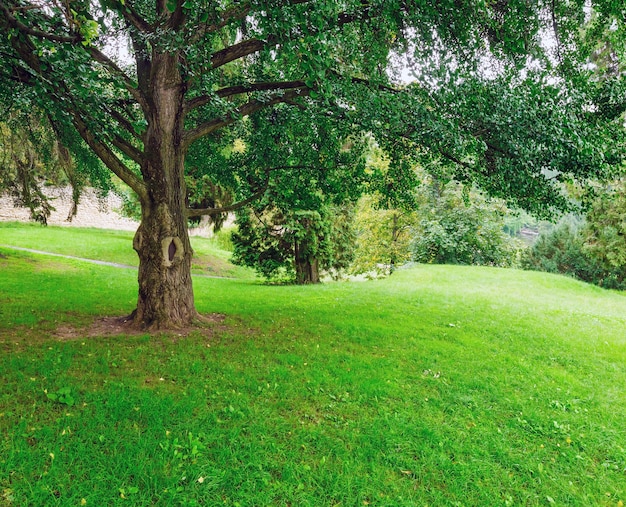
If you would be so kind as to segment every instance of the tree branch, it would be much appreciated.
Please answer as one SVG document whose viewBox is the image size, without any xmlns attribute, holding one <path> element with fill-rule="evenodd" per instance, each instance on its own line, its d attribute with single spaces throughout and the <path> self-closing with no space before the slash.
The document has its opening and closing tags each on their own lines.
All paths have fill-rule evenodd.
<svg viewBox="0 0 626 507">
<path fill-rule="evenodd" d="M 347 77 L 351 82 L 355 84 L 361 84 L 371 88 L 372 86 L 380 91 L 396 94 L 402 93 L 404 90 L 390 86 L 381 84 L 373 83 L 368 79 L 353 77 Z M 331 70 L 330 73 L 335 76 L 341 78 L 347 78 L 340 73 L 336 71 Z"/>
<path fill-rule="evenodd" d="M 164 26 L 166 30 L 172 30 L 176 31 L 180 29 L 184 22 L 186 17 L 182 7 L 184 0 L 176 0 L 175 4 L 176 6 L 173 12 L 170 12 L 168 7 L 163 13 L 167 13 L 167 20 Z"/>
<path fill-rule="evenodd" d="M 10 11 L 11 12 L 23 12 L 33 10 L 39 10 L 43 8 L 43 6 L 37 5 L 30 5 L 26 6 L 11 6 Z"/>
<path fill-rule="evenodd" d="M 149 83 L 152 65 L 149 54 L 148 46 L 144 38 L 140 37 L 140 35 L 132 31 L 131 32 L 130 36 L 134 52 L 137 77 L 139 89 L 145 97 L 149 95 Z"/>
<path fill-rule="evenodd" d="M 247 198 L 231 205 L 220 208 L 209 208 L 199 209 L 187 208 L 187 218 L 194 218 L 209 215 L 213 215 L 235 211 L 244 207 L 261 197 L 267 190 L 269 182 L 267 180 L 262 188 Z"/>
<path fill-rule="evenodd" d="M 262 196 L 269 187 L 269 183 L 270 173 L 276 171 L 288 169 L 310 169 L 310 166 L 298 165 L 288 165 L 263 169 L 266 175 L 265 181 L 260 189 L 247 198 L 231 205 L 220 208 L 207 208 L 201 209 L 187 208 L 187 218 L 194 218 L 206 215 L 213 215 L 235 211 L 246 206 Z"/>
<path fill-rule="evenodd" d="M 14 28 L 26 35 L 41 39 L 44 39 L 56 42 L 66 43 L 70 43 L 74 44 L 80 42 L 82 38 L 79 34 L 74 36 L 53 34 L 27 26 L 16 18 L 8 7 L 2 2 L 0 2 L 0 12 L 5 19 L 7 24 L 10 28 Z"/>
<path fill-rule="evenodd" d="M 215 69 L 233 61 L 258 52 L 265 48 L 274 46 L 280 42 L 279 36 L 271 35 L 266 40 L 256 39 L 251 39 L 245 40 L 216 52 L 211 57 L 211 67 Z M 353 13 L 340 13 L 337 18 L 336 27 L 342 27 L 348 24 L 373 18 L 367 0 L 362 1 L 363 10 Z M 285 4 L 294 5 L 306 3 L 310 0 L 290 0 Z"/>
<path fill-rule="evenodd" d="M 142 141 L 141 136 L 138 135 L 130 121 L 126 118 L 118 111 L 114 109 L 106 107 L 106 111 L 111 117 L 116 120 L 118 124 L 132 136 L 137 140 Z"/>
<path fill-rule="evenodd" d="M 143 153 L 138 149 L 126 140 L 118 135 L 114 135 L 111 139 L 111 143 L 123 153 L 136 163 L 140 165 L 143 159 Z"/>
<path fill-rule="evenodd" d="M 257 91 L 284 90 L 299 89 L 303 89 L 307 88 L 306 84 L 302 81 L 291 81 L 287 82 L 251 83 L 223 88 L 217 91 L 215 95 L 220 98 L 225 98 L 240 94 L 249 93 Z M 190 100 L 185 106 L 186 112 L 205 105 L 210 102 L 213 97 L 212 95 L 204 95 Z"/>
<path fill-rule="evenodd" d="M 266 101 L 262 101 L 254 100 L 243 105 L 236 110 L 234 116 L 228 119 L 216 119 L 205 123 L 185 132 L 184 141 L 188 146 L 198 139 L 202 137 L 234 123 L 238 120 L 238 116 L 247 116 L 265 108 L 273 106 L 280 103 L 287 103 L 298 97 L 308 96 L 309 92 L 309 88 L 303 89 L 298 88 L 273 97 Z"/>
<path fill-rule="evenodd" d="M 230 23 L 243 20 L 247 16 L 251 8 L 249 1 L 244 5 L 231 8 L 224 12 L 221 20 L 213 24 L 205 24 L 203 27 L 196 31 L 194 35 L 191 39 L 192 44 L 197 42 L 204 36 L 209 33 L 214 33 L 223 28 Z"/>
<path fill-rule="evenodd" d="M 223 13 L 220 20 L 210 24 L 206 23 L 203 27 L 196 31 L 194 35 L 191 39 L 192 43 L 196 42 L 208 33 L 215 33 L 229 24 L 235 22 L 239 22 L 245 19 L 253 8 L 249 1 L 241 5 L 230 8 Z M 282 7 L 287 5 L 291 6 L 310 2 L 312 0 L 288 0 L 282 3 Z"/>
<path fill-rule="evenodd" d="M 86 48 L 89 53 L 94 59 L 96 61 L 104 66 L 113 74 L 121 78 L 127 90 L 143 109 L 145 110 L 147 106 L 146 100 L 141 91 L 137 88 L 133 82 L 119 66 L 108 57 L 96 48 L 90 45 Z"/>
<path fill-rule="evenodd" d="M 132 6 L 129 2 L 124 2 L 118 1 L 114 3 L 118 12 L 135 28 L 142 33 L 151 33 L 154 31 L 154 27 L 138 14 L 136 10 Z"/>
<path fill-rule="evenodd" d="M 244 57 L 262 50 L 265 46 L 274 44 L 278 41 L 276 37 L 271 37 L 266 41 L 258 39 L 249 39 L 233 45 L 216 52 L 211 57 L 211 65 L 214 70 L 228 63 Z"/>
</svg>

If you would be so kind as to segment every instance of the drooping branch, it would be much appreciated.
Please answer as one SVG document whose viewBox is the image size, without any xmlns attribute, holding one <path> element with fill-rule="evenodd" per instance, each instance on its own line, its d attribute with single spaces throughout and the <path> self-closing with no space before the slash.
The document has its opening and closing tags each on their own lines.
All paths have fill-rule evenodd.
<svg viewBox="0 0 626 507">
<path fill-rule="evenodd" d="M 263 196 L 269 186 L 267 180 L 264 185 L 257 191 L 247 198 L 231 205 L 218 208 L 207 208 L 199 209 L 187 208 L 187 218 L 195 218 L 203 216 L 208 216 L 231 212 L 238 210 L 248 205 Z"/>
<path fill-rule="evenodd" d="M 84 121 L 79 112 L 81 108 L 77 106 L 70 112 L 75 127 L 83 139 L 101 159 L 109 169 L 140 195 L 145 194 L 145 186 L 117 157 L 105 144 L 97 140 Z M 29 67 L 22 69 L 40 75 L 43 67 L 36 52 L 32 51 L 32 42 L 27 36 L 22 39 L 13 38 L 12 42 L 15 49 Z M 135 162 L 141 162 L 141 152 L 121 136 L 111 135 L 110 143 Z M 71 99 L 72 95 L 68 90 L 64 83 L 59 83 L 52 93 L 53 96 L 63 97 Z M 123 75 L 122 71 L 104 55 L 100 53 L 102 60 L 118 70 Z M 98 53 L 95 48 L 91 48 Z M 22 82 L 27 83 L 24 79 Z"/>
<path fill-rule="evenodd" d="M 16 29 L 26 36 L 58 42 L 76 44 L 82 40 L 82 36 L 78 34 L 74 35 L 61 35 L 45 32 L 41 30 L 29 27 L 13 16 L 10 10 L 4 3 L 0 1 L 0 14 L 2 14 L 2 18 L 0 18 L 0 25 Z M 92 45 L 87 45 L 86 50 L 94 60 L 102 65 L 114 75 L 122 79 L 125 87 L 134 99 L 143 107 L 145 106 L 145 99 L 129 77 L 119 66 L 99 50 Z M 32 69 L 39 73 L 41 70 L 38 60 L 34 66 L 35 54 L 24 54 L 24 50 L 19 52 Z M 33 53 L 34 49 L 32 48 L 28 53 Z M 18 51 L 23 48 L 16 48 Z"/>
<path fill-rule="evenodd" d="M 187 208 L 187 218 L 194 218 L 207 215 L 213 215 L 235 211 L 244 207 L 250 204 L 264 195 L 269 186 L 270 178 L 270 173 L 283 170 L 310 169 L 310 166 L 298 165 L 287 165 L 285 166 L 278 166 L 264 169 L 265 175 L 265 180 L 259 189 L 247 198 L 228 206 L 217 208 L 205 208 L 201 209 Z"/>
<path fill-rule="evenodd" d="M 241 94 L 249 93 L 257 91 L 270 91 L 281 90 L 304 89 L 307 87 L 304 81 L 298 80 L 299 81 L 278 82 L 256 83 L 252 83 L 228 87 L 216 91 L 215 96 L 222 98 L 226 98 Z M 210 95 L 204 95 L 190 100 L 185 106 L 186 112 L 203 106 L 210 102 L 214 96 Z"/>
<path fill-rule="evenodd" d="M 80 135 L 83 139 L 109 169 L 130 187 L 139 197 L 143 201 L 147 200 L 148 196 L 146 187 L 142 180 L 137 176 L 122 162 L 119 159 L 111 149 L 103 143 L 98 140 L 89 129 L 81 117 L 75 112 L 73 112 L 72 119 Z"/>
<path fill-rule="evenodd" d="M 287 103 L 298 97 L 304 97 L 308 95 L 310 90 L 307 88 L 298 88 L 272 97 L 265 101 L 255 100 L 249 102 L 243 105 L 234 111 L 230 118 L 224 119 L 216 119 L 202 124 L 193 129 L 187 131 L 184 136 L 184 143 L 188 146 L 202 137 L 234 123 L 241 117 L 248 116 L 265 108 L 273 106 L 280 103 Z"/>
</svg>

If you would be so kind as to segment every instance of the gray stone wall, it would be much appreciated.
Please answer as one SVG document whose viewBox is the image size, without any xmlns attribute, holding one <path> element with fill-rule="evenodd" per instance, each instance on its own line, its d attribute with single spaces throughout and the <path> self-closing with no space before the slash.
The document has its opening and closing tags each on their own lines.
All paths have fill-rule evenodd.
<svg viewBox="0 0 626 507">
<path fill-rule="evenodd" d="M 80 199 L 77 214 L 69 223 L 67 219 L 72 202 L 70 187 L 60 188 L 46 188 L 46 194 L 52 198 L 51 203 L 55 208 L 48 221 L 50 225 L 103 228 L 135 231 L 139 224 L 135 221 L 122 216 L 118 212 L 122 204 L 120 197 L 112 193 L 101 199 L 93 189 L 85 189 Z M 0 221 L 29 221 L 29 211 L 23 208 L 16 208 L 11 197 L 2 194 L 0 198 Z"/>
</svg>

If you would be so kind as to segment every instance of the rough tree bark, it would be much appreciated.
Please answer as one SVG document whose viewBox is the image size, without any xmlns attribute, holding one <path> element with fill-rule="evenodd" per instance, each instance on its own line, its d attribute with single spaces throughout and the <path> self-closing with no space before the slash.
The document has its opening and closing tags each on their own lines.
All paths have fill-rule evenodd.
<svg viewBox="0 0 626 507">
<path fill-rule="evenodd" d="M 142 219 L 134 239 L 133 246 L 140 259 L 138 279 L 139 289 L 137 307 L 132 316 L 135 327 L 154 329 L 185 327 L 193 323 L 199 317 L 195 309 L 191 275 L 191 261 L 193 253 L 189 239 L 186 209 L 186 188 L 184 178 L 184 167 L 186 147 L 183 141 L 184 103 L 185 86 L 181 77 L 176 54 L 153 55 L 147 100 L 148 104 L 147 127 L 144 137 L 145 155 L 141 168 L 144 183 L 147 191 L 141 200 Z"/>
</svg>

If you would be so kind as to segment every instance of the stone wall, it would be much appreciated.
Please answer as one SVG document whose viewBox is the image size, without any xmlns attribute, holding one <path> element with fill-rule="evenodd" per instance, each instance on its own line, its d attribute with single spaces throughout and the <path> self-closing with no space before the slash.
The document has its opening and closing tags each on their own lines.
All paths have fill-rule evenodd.
<svg viewBox="0 0 626 507">
<path fill-rule="evenodd" d="M 85 189 L 80 199 L 77 213 L 71 222 L 66 221 L 72 204 L 71 187 L 57 188 L 50 187 L 46 189 L 46 193 L 51 199 L 51 204 L 55 209 L 48 220 L 49 225 L 81 227 L 88 227 L 136 231 L 139 224 L 135 221 L 122 216 L 118 212 L 122 204 L 120 197 L 112 193 L 103 198 L 99 198 L 93 189 Z M 0 197 L 0 221 L 30 221 L 29 210 L 22 208 L 16 208 L 11 197 L 4 195 Z"/>
</svg>

